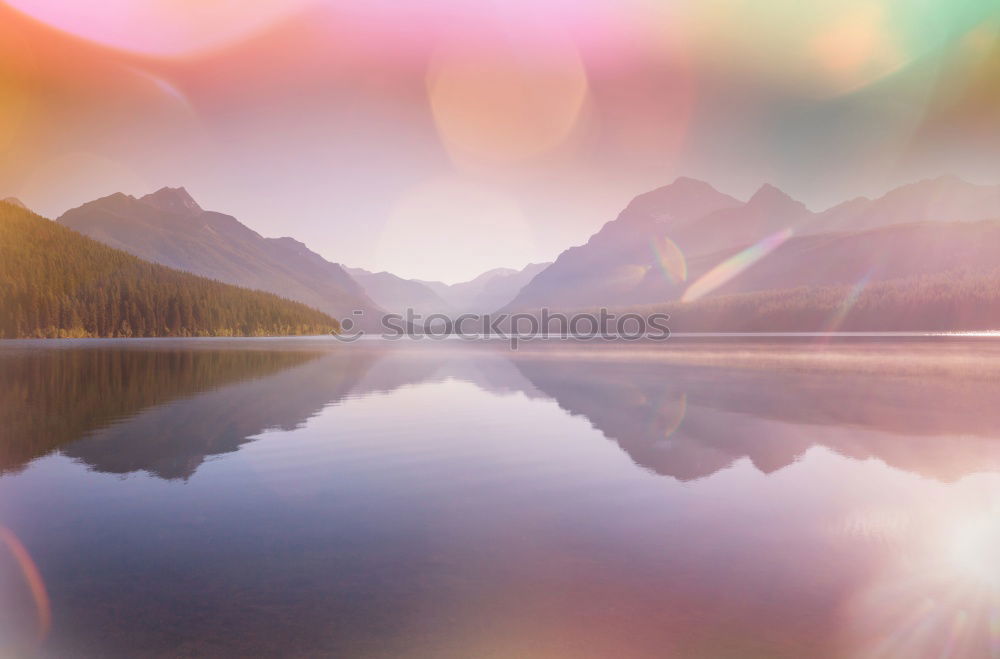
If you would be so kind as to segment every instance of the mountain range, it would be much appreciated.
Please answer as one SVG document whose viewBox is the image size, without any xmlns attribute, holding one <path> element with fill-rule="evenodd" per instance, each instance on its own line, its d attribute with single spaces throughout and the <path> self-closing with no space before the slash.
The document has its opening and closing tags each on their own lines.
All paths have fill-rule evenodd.
<svg viewBox="0 0 1000 659">
<path fill-rule="evenodd" d="M 485 314 L 496 311 L 512 301 L 524 285 L 550 264 L 546 263 L 531 263 L 520 270 L 505 268 L 492 269 L 483 273 L 471 280 L 454 284 L 402 278 L 387 272 L 374 273 L 360 268 L 345 268 L 381 308 L 404 315 L 407 309 L 411 309 L 425 318 L 432 314 L 443 314 L 452 318 L 462 314 Z"/>
<path fill-rule="evenodd" d="M 606 224 L 583 245 L 564 250 L 553 264 L 530 281 L 506 308 L 510 310 L 530 310 L 546 307 L 566 309 L 663 303 L 682 299 L 695 283 L 711 274 L 716 285 L 707 292 L 712 295 L 759 290 L 852 284 L 926 275 L 957 269 L 992 270 L 991 243 L 996 227 L 969 225 L 977 222 L 1000 219 L 1000 186 L 979 186 L 948 176 L 900 187 L 877 199 L 859 198 L 817 213 L 768 184 L 743 203 L 700 181 L 684 178 L 634 199 L 616 219 Z"/>
<path fill-rule="evenodd" d="M 139 198 L 117 192 L 70 210 L 58 218 L 57 222 L 102 242 L 151 261 L 229 283 L 280 294 L 340 318 L 352 317 L 354 311 L 362 311 L 361 326 L 366 329 L 377 328 L 377 321 L 384 311 L 403 314 L 409 307 L 424 316 L 436 313 L 452 316 L 464 313 L 489 313 L 512 301 L 523 285 L 549 264 L 531 264 L 520 270 L 500 268 L 485 272 L 472 280 L 456 284 L 404 279 L 388 272 L 372 272 L 358 268 L 347 268 L 327 260 L 291 237 L 265 238 L 227 214 L 204 210 L 183 187 L 166 187 Z"/>
<path fill-rule="evenodd" d="M 513 300 L 519 291 L 540 272 L 551 264 L 544 262 L 530 264 L 519 270 L 507 268 L 496 268 L 483 273 L 471 280 L 451 285 L 436 281 L 423 281 L 424 284 L 446 299 L 455 313 L 488 313 L 496 310 Z"/>
<path fill-rule="evenodd" d="M 184 188 L 164 188 L 139 198 L 119 193 L 98 199 L 68 211 L 57 219 L 59 223 L 109 245 L 129 252 L 143 259 L 227 283 L 270 292 L 301 302 L 338 318 L 350 318 L 353 311 L 362 310 L 368 319 L 376 320 L 381 311 L 360 286 L 339 264 L 330 262 L 290 237 L 264 238 L 229 215 L 203 210 Z"/>
<path fill-rule="evenodd" d="M 719 313 L 720 303 L 744 310 L 765 304 L 772 308 L 794 299 L 793 308 L 804 309 L 821 297 L 823 309 L 836 305 L 837 296 L 858 296 L 865 287 L 890 286 L 895 296 L 914 297 L 916 289 L 934 278 L 935 286 L 947 288 L 959 276 L 970 305 L 997 276 L 994 249 L 1000 238 L 1000 186 L 975 185 L 949 175 L 901 186 L 875 199 L 857 198 L 817 213 L 772 185 L 764 185 L 745 202 L 717 190 L 708 183 L 685 177 L 639 196 L 584 244 L 564 250 L 553 263 L 535 263 L 520 270 L 499 268 L 458 284 L 402 278 L 389 272 L 374 272 L 330 262 L 292 237 L 265 238 L 231 216 L 203 209 L 183 188 L 164 188 L 139 198 L 117 192 L 65 212 L 57 222 L 90 237 L 153 262 L 239 286 L 276 293 L 340 318 L 362 311 L 361 329 L 375 329 L 383 312 L 404 313 L 409 307 L 423 316 L 551 309 L 614 308 L 668 305 L 674 317 L 698 318 L 698 329 L 730 329 L 732 314 Z M 787 314 L 771 315 L 764 325 L 788 321 Z M 979 314 L 965 314 L 980 323 L 993 321 Z"/>
</svg>

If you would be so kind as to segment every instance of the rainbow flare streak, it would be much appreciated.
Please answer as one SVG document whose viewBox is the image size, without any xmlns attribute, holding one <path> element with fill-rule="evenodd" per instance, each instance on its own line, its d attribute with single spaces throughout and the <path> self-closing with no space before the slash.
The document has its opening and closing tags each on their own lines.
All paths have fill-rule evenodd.
<svg viewBox="0 0 1000 659">
<path fill-rule="evenodd" d="M 6 547 L 20 568 L 31 594 L 37 610 L 38 620 L 38 638 L 39 642 L 45 638 L 50 630 L 52 621 L 50 600 L 42 577 L 28 551 L 18 538 L 8 528 L 0 527 L 0 547 Z"/>
<path fill-rule="evenodd" d="M 767 237 L 727 259 L 703 275 L 687 288 L 681 299 L 682 302 L 692 302 L 703 297 L 729 281 L 768 255 L 789 239 L 793 234 L 792 228 L 786 228 Z"/>
<path fill-rule="evenodd" d="M 837 310 L 831 317 L 825 329 L 826 332 L 834 332 L 840 327 L 846 317 L 858 300 L 861 294 L 868 284 L 872 274 L 870 271 L 859 281 L 853 286 Z"/>
<path fill-rule="evenodd" d="M 681 283 L 687 281 L 687 264 L 683 253 L 675 243 L 667 236 L 652 239 L 651 246 L 656 261 L 662 271 L 672 283 Z"/>
</svg>

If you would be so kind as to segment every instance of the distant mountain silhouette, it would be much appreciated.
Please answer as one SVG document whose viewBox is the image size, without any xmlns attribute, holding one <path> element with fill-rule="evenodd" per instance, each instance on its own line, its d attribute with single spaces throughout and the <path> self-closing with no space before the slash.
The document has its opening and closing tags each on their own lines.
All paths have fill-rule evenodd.
<svg viewBox="0 0 1000 659">
<path fill-rule="evenodd" d="M 637 198 L 613 221 L 608 223 L 584 245 L 565 250 L 552 265 L 529 282 L 506 309 L 519 310 L 653 304 L 679 299 L 690 284 L 745 248 L 784 231 L 793 238 L 711 294 L 846 284 L 920 276 L 960 268 L 982 272 L 990 260 L 994 229 L 980 221 L 1000 218 L 1000 186 L 977 186 L 950 176 L 899 187 L 876 200 L 856 199 L 817 214 L 773 186 L 765 185 L 744 204 L 722 194 L 707 184 L 682 178 L 670 185 Z"/>
<path fill-rule="evenodd" d="M 973 221 L 988 219 L 1000 219 L 1000 185 L 992 186 L 975 185 L 953 176 L 943 176 L 899 187 L 874 200 L 863 198 L 848 201 L 816 215 L 813 221 L 805 229 L 810 233 L 863 230 L 895 224 L 927 221 L 938 222 Z"/>
<path fill-rule="evenodd" d="M 805 206 L 771 185 L 764 185 L 743 206 L 723 208 L 681 225 L 668 235 L 688 255 L 708 254 L 736 246 L 752 244 L 764 237 L 789 227 L 796 227 L 810 219 L 811 213 Z"/>
<path fill-rule="evenodd" d="M 354 310 L 362 310 L 371 323 L 380 315 L 377 306 L 340 265 L 328 261 L 292 238 L 264 238 L 229 215 L 203 210 L 184 188 L 163 188 L 139 199 L 119 192 L 65 212 L 57 221 L 97 240 L 132 253 L 142 258 L 228 283 L 273 292 L 309 305 L 339 318 L 349 317 Z"/>
<path fill-rule="evenodd" d="M 567 308 L 608 305 L 630 292 L 656 263 L 655 243 L 658 239 L 675 234 L 686 225 L 715 212 L 741 207 L 739 201 L 716 190 L 709 184 L 686 178 L 680 178 L 672 184 L 636 197 L 614 221 L 609 222 L 584 245 L 570 248 L 559 255 L 556 261 L 529 281 L 505 308 L 516 310 L 542 307 Z"/>
<path fill-rule="evenodd" d="M 496 311 L 512 301 L 523 287 L 539 273 L 549 266 L 549 263 L 532 263 L 519 270 L 504 268 L 490 270 L 469 281 L 451 285 L 439 290 L 446 299 L 461 313 L 471 313 L 482 314 Z M 441 286 L 440 282 L 430 282 L 434 286 Z"/>
<path fill-rule="evenodd" d="M 6 197 L 0 201 L 17 206 L 23 209 L 27 209 L 26 205 L 16 197 Z"/>
<path fill-rule="evenodd" d="M 954 177 L 941 177 L 899 187 L 876 199 L 858 198 L 816 213 L 772 185 L 764 185 L 745 203 L 718 191 L 707 183 L 683 177 L 668 185 L 635 198 L 620 215 L 591 237 L 586 244 L 565 250 L 553 264 L 532 264 L 521 270 L 495 269 L 460 284 L 404 279 L 387 272 L 345 271 L 291 238 L 263 238 L 230 216 L 203 210 L 183 188 L 164 188 L 138 199 L 120 193 L 91 202 L 64 214 L 59 221 L 90 236 L 153 261 L 227 282 L 278 293 L 342 318 L 360 309 L 362 329 L 376 329 L 383 310 L 402 313 L 409 307 L 422 315 L 534 310 L 541 308 L 571 309 L 665 304 L 680 300 L 694 282 L 765 238 L 779 236 L 777 247 L 760 257 L 740 255 L 741 267 L 697 297 L 719 298 L 734 294 L 795 291 L 801 307 L 802 288 L 815 289 L 818 296 L 835 297 L 841 292 L 821 289 L 893 282 L 907 282 L 906 297 L 915 297 L 920 278 L 956 272 L 979 277 L 993 274 L 993 246 L 999 234 L 989 220 L 1000 220 L 1000 186 L 973 185 Z M 787 329 L 823 329 L 820 310 L 811 318 L 794 319 Z M 719 325 L 698 329 L 737 330 L 716 313 Z M 773 297 L 757 301 L 773 306 L 784 304 Z"/>
<path fill-rule="evenodd" d="M 449 303 L 434 290 L 423 282 L 405 279 L 388 272 L 372 272 L 359 268 L 344 268 L 361 286 L 369 297 L 380 307 L 388 312 L 404 315 L 407 309 L 411 309 L 425 318 L 431 314 L 441 313 L 452 315 L 454 311 Z"/>
<path fill-rule="evenodd" d="M 527 264 L 522 270 L 503 268 L 490 270 L 469 281 L 450 285 L 442 282 L 405 279 L 387 272 L 374 273 L 360 268 L 346 268 L 347 272 L 359 283 L 370 297 L 383 309 L 402 314 L 407 309 L 413 309 L 425 318 L 432 314 L 442 314 L 452 317 L 465 313 L 482 314 L 496 311 L 511 301 L 525 284 L 547 267 L 548 263 Z"/>
</svg>

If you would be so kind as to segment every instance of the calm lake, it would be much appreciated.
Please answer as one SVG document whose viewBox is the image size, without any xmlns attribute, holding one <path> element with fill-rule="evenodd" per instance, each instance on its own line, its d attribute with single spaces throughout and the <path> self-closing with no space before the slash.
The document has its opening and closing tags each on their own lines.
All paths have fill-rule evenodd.
<svg viewBox="0 0 1000 659">
<path fill-rule="evenodd" d="M 533 344 L 513 352 L 501 345 L 456 341 L 359 342 L 307 339 L 0 342 L 0 657 L 270 656 L 411 657 L 1000 657 L 1000 341 L 993 339 L 679 339 L 668 346 Z"/>
</svg>

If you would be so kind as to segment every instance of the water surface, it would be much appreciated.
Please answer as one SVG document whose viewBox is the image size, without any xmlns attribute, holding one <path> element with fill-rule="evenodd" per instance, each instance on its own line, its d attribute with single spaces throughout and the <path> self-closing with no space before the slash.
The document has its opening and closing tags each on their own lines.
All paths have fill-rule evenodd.
<svg viewBox="0 0 1000 659">
<path fill-rule="evenodd" d="M 0 656 L 83 657 L 180 656 L 549 657 L 1000 657 L 1000 352 L 991 339 L 859 338 L 837 342 L 772 337 L 771 341 L 720 339 L 656 346 L 529 345 L 517 352 L 477 342 L 339 344 L 328 340 L 213 340 L 8 342 L 0 349 Z"/>
</svg>

